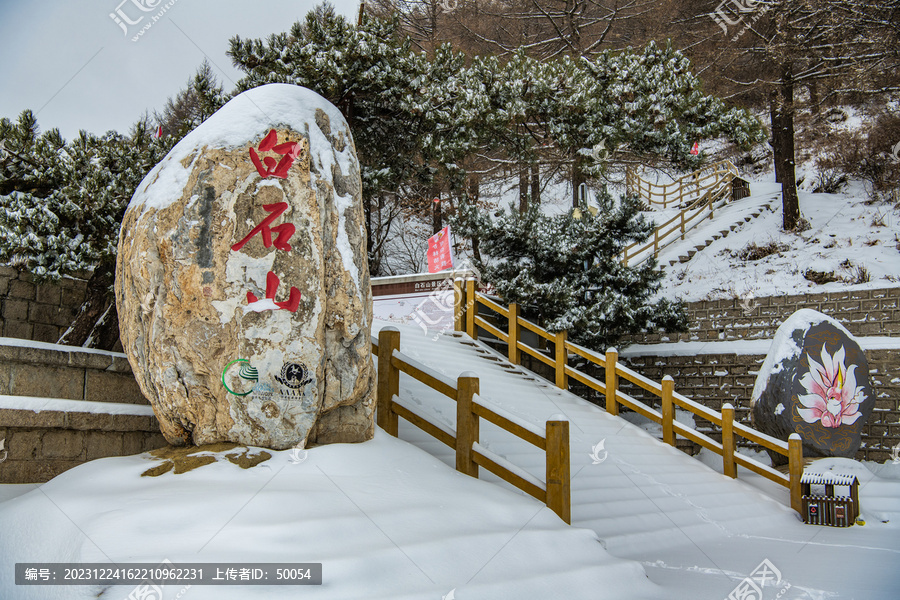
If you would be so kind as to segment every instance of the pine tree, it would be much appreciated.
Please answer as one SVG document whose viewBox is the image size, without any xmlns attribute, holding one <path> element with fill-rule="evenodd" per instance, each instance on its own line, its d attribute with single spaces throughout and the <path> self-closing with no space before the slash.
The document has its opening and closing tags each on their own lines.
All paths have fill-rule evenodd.
<svg viewBox="0 0 900 600">
<path fill-rule="evenodd" d="M 512 208 L 489 216 L 468 205 L 453 224 L 465 235 L 479 239 L 480 258 L 476 255 L 476 265 L 505 301 L 519 303 L 525 317 L 535 320 L 552 332 L 567 330 L 570 340 L 601 352 L 614 345 L 625 335 L 643 330 L 685 331 L 688 318 L 681 303 L 652 299 L 660 287 L 661 274 L 654 259 L 629 268 L 621 263 L 621 252 L 629 243 L 646 241 L 654 226 L 639 213 L 639 200 L 635 197 L 624 198 L 617 202 L 604 190 L 597 197 L 598 207 L 579 206 L 562 215 L 548 216 L 532 206 L 524 213 Z"/>
<path fill-rule="evenodd" d="M 67 143 L 55 129 L 41 134 L 31 111 L 24 111 L 16 123 L 0 118 L 0 141 L 4 149 L 0 157 L 0 261 L 32 275 L 36 281 L 55 281 L 64 276 L 77 276 L 91 272 L 86 303 L 64 342 L 80 346 L 93 336 L 94 347 L 110 346 L 119 338 L 114 310 L 99 332 L 94 330 L 98 319 L 109 312 L 119 226 L 130 198 L 141 180 L 175 143 L 173 138 L 154 139 L 149 121 L 139 121 L 127 137 L 111 131 L 98 137 L 81 130 L 77 138 Z"/>
<path fill-rule="evenodd" d="M 184 88 L 176 94 L 175 98 L 169 98 L 162 112 L 154 112 L 154 119 L 161 128 L 163 135 L 170 135 L 179 140 L 199 125 L 225 104 L 228 98 L 214 74 L 208 61 L 204 59 L 194 76 L 188 80 Z"/>
</svg>

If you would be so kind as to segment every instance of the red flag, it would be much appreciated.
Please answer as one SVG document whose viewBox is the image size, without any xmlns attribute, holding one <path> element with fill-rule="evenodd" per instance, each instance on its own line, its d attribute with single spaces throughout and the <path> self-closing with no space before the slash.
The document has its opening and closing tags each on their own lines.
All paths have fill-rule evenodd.
<svg viewBox="0 0 900 600">
<path fill-rule="evenodd" d="M 157 139 L 162 137 L 162 132 L 161 125 L 159 125 L 156 133 L 155 136 Z"/>
<path fill-rule="evenodd" d="M 453 261 L 452 250 L 450 242 L 450 227 L 449 225 L 428 239 L 428 265 L 429 273 L 434 273 L 453 268 Z"/>
<path fill-rule="evenodd" d="M 699 153 L 699 143 L 695 141 L 690 151 L 691 156 L 692 155 L 698 155 Z"/>
</svg>

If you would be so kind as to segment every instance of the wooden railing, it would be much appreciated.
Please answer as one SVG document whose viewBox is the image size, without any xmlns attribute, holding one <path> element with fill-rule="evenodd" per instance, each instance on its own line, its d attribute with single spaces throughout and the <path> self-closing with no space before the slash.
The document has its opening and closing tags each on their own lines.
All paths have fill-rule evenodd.
<svg viewBox="0 0 900 600">
<path fill-rule="evenodd" d="M 737 169 L 731 161 L 723 160 L 707 166 L 667 184 L 656 184 L 643 179 L 631 168 L 626 170 L 626 190 L 630 193 L 638 195 L 651 206 L 666 208 L 670 205 L 680 206 L 686 202 L 692 202 L 710 191 L 725 187 L 730 187 L 732 179 L 739 176 Z"/>
<path fill-rule="evenodd" d="M 696 227 L 705 220 L 713 218 L 716 204 L 724 200 L 732 192 L 728 186 L 724 186 L 717 189 L 709 190 L 704 195 L 654 230 L 653 238 L 642 244 L 637 242 L 626 247 L 622 253 L 622 261 L 625 266 L 629 266 L 629 261 L 640 263 L 652 256 L 657 256 L 661 250 L 678 240 L 685 240 L 685 233 Z"/>
<path fill-rule="evenodd" d="M 412 424 L 456 451 L 456 470 L 476 478 L 480 466 L 544 503 L 567 523 L 571 523 L 569 425 L 568 421 L 548 420 L 543 430 L 522 421 L 479 396 L 480 384 L 478 377 L 473 372 L 464 372 L 454 381 L 430 370 L 422 364 L 400 352 L 400 331 L 393 327 L 386 327 L 380 330 L 377 342 L 372 342 L 373 353 L 378 357 L 377 372 L 376 423 L 393 437 L 398 435 L 398 417 L 402 417 Z M 488 450 L 479 444 L 479 419 L 484 419 L 543 450 L 546 455 L 546 478 L 543 482 Z M 457 421 L 455 430 L 429 421 L 399 399 L 400 372 L 456 401 Z"/>
<path fill-rule="evenodd" d="M 680 212 L 655 229 L 652 240 L 642 243 L 633 243 L 622 251 L 622 262 L 626 267 L 631 262 L 642 262 L 652 256 L 658 256 L 660 250 L 680 239 L 685 240 L 685 234 L 705 220 L 713 218 L 716 203 L 727 201 L 729 196 L 735 199 L 749 195 L 749 185 L 742 179 L 732 162 L 725 160 L 710 165 L 667 184 L 655 184 L 640 178 L 632 168 L 626 169 L 626 191 L 637 195 L 651 206 L 667 207 L 673 205 L 680 207 Z"/>
<path fill-rule="evenodd" d="M 465 295 L 457 295 L 457 312 L 465 311 L 465 331 L 474 339 L 478 328 L 507 343 L 509 361 L 519 365 L 523 352 L 554 369 L 556 386 L 567 390 L 570 377 L 605 396 L 607 413 L 618 415 L 620 407 L 626 407 L 662 426 L 664 442 L 675 447 L 677 435 L 690 440 L 722 456 L 724 474 L 737 479 L 737 467 L 741 466 L 789 489 L 792 509 L 801 510 L 800 480 L 803 468 L 802 442 L 799 435 L 793 433 L 787 443 L 734 421 L 734 408 L 729 404 L 724 405 L 720 413 L 676 392 L 673 379 L 666 375 L 660 384 L 644 377 L 620 363 L 616 349 L 610 348 L 604 356 L 567 340 L 567 332 L 552 333 L 521 317 L 516 303 L 505 306 L 475 291 L 475 282 L 469 279 L 465 286 Z M 785 474 L 753 459 L 735 452 L 737 436 L 789 458 L 789 473 Z M 722 443 L 675 420 L 676 406 L 721 428 Z M 659 411 L 624 393 L 618 385 L 621 378 L 660 398 Z M 604 369 L 605 380 L 601 381 L 568 365 L 570 353 Z M 521 333 L 524 328 L 553 345 L 553 351 L 545 353 L 522 342 Z M 480 305 L 508 320 L 506 331 L 477 314 Z M 461 327 L 463 319 L 457 319 L 457 327 Z"/>
</svg>

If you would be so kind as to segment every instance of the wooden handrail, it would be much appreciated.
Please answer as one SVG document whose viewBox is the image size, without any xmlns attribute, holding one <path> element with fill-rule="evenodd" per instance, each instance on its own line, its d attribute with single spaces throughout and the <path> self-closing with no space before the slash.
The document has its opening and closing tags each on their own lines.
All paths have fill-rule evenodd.
<svg viewBox="0 0 900 600">
<path fill-rule="evenodd" d="M 678 239 L 684 240 L 686 233 L 708 218 L 713 218 L 715 209 L 714 205 L 729 193 L 733 181 L 739 174 L 736 167 L 728 159 L 710 165 L 667 184 L 654 184 L 642 179 L 630 168 L 626 173 L 626 188 L 631 192 L 637 194 L 651 205 L 655 204 L 665 208 L 670 204 L 682 205 L 687 197 L 697 195 L 674 216 L 654 230 L 652 241 L 641 244 L 636 242 L 626 247 L 622 253 L 623 264 L 627 266 L 631 259 L 652 249 L 643 259 L 658 255 L 660 251 Z M 662 201 L 654 200 L 655 195 L 662 197 Z"/>
<path fill-rule="evenodd" d="M 728 193 L 728 189 L 724 187 L 719 189 L 709 191 L 697 202 L 700 206 L 692 206 L 683 210 L 665 224 L 654 229 L 654 239 L 642 244 L 636 241 L 622 250 L 622 260 L 624 265 L 628 266 L 630 260 L 652 249 L 652 251 L 641 260 L 658 255 L 660 251 L 679 240 L 685 239 L 685 234 L 701 224 L 704 220 L 714 217 L 714 205 L 718 202 Z M 704 213 L 708 210 L 708 214 Z"/>
<path fill-rule="evenodd" d="M 477 478 L 479 465 L 544 503 L 567 523 L 571 523 L 571 482 L 568 421 L 547 420 L 543 433 L 535 427 L 517 420 L 513 415 L 498 407 L 491 407 L 478 396 L 480 385 L 478 377 L 472 372 L 461 373 L 455 382 L 439 374 L 431 372 L 421 363 L 400 352 L 400 331 L 390 326 L 379 331 L 378 340 L 372 340 L 372 351 L 378 356 L 376 396 L 376 423 L 395 438 L 398 434 L 398 416 L 455 450 L 456 470 Z M 479 445 L 479 419 L 484 419 L 544 451 L 546 458 L 546 480 L 545 484 Z M 399 398 L 399 378 L 401 372 L 456 401 L 457 411 L 456 430 L 429 421 Z M 455 321 L 456 327 L 473 326 L 483 327 L 487 322 L 474 316 L 474 305 L 464 317 L 458 313 Z M 517 315 L 517 308 L 503 309 L 506 314 Z M 466 285 L 472 297 L 476 298 L 473 285 Z M 465 305 L 458 294 L 457 302 Z"/>
<path fill-rule="evenodd" d="M 629 191 L 636 193 L 650 204 L 658 204 L 665 208 L 671 203 L 683 200 L 685 188 L 693 188 L 697 190 L 708 188 L 710 186 L 703 183 L 710 179 L 714 179 L 713 185 L 730 176 L 734 177 L 739 175 L 737 169 L 731 161 L 723 160 L 709 165 L 666 184 L 659 184 L 647 181 L 638 176 L 634 170 L 629 168 L 626 173 L 626 186 Z M 654 200 L 653 196 L 659 196 L 663 198 L 661 202 Z"/>
<path fill-rule="evenodd" d="M 390 357 L 390 361 L 393 367 L 448 397 L 455 398 L 457 391 L 456 386 L 450 381 L 444 378 L 433 375 L 427 372 L 423 364 L 407 356 L 400 353 L 399 349 L 395 349 Z"/>
<path fill-rule="evenodd" d="M 799 511 L 801 506 L 799 480 L 802 474 L 802 441 L 795 433 L 787 443 L 734 421 L 734 409 L 729 405 L 724 405 L 721 413 L 674 391 L 674 380 L 667 376 L 660 384 L 639 374 L 619 362 L 617 350 L 611 348 L 603 355 L 569 341 L 560 333 L 553 333 L 520 316 L 519 306 L 511 303 L 507 310 L 509 334 L 505 334 L 498 325 L 483 330 L 503 333 L 511 342 L 509 346 L 509 359 L 518 365 L 523 352 L 555 369 L 557 386 L 568 389 L 568 378 L 574 379 L 606 396 L 606 411 L 618 415 L 619 405 L 628 408 L 662 426 L 664 442 L 674 446 L 679 435 L 722 456 L 724 474 L 737 478 L 739 466 L 747 468 L 774 482 L 789 488 L 792 508 Z M 787 476 L 772 468 L 735 452 L 737 436 L 787 457 L 789 462 L 789 472 Z M 676 406 L 722 429 L 722 443 L 718 442 L 706 435 L 675 420 Z M 619 379 L 630 382 L 660 399 L 661 412 L 624 393 L 619 387 Z M 479 305 L 487 306 L 497 313 L 495 301 L 486 298 L 470 287 L 474 296 L 466 304 L 466 323 L 478 323 L 482 320 L 475 316 Z M 556 349 L 552 357 L 521 341 L 520 333 L 523 328 L 555 344 Z M 570 352 L 603 369 L 605 374 L 604 382 L 567 364 Z"/>
</svg>

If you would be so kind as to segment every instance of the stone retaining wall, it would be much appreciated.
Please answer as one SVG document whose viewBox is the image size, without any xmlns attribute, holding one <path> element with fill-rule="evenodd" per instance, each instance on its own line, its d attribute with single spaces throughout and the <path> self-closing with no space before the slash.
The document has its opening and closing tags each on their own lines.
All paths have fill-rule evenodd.
<svg viewBox="0 0 900 600">
<path fill-rule="evenodd" d="M 86 279 L 63 278 L 59 283 L 34 283 L 32 276 L 5 265 L 0 265 L 0 337 L 6 337 L 55 343 L 72 323 L 85 299 L 87 283 Z"/>
<path fill-rule="evenodd" d="M 0 439 L 4 439 L 8 456 L 0 465 L 0 483 L 37 483 L 44 482 L 71 468 L 97 458 L 136 454 L 167 445 L 154 416 L 107 414 L 49 410 L 41 411 L 0 409 Z"/>
<path fill-rule="evenodd" d="M 124 354 L 90 350 L 53 344 L 37 343 L 22 345 L 19 340 L 0 338 L 0 395 L 27 396 L 61 399 L 134 404 L 148 404 L 135 381 L 128 361 Z"/>
<path fill-rule="evenodd" d="M 749 339 L 770 339 L 783 321 L 795 311 L 804 308 L 814 309 L 840 321 L 854 336 L 900 336 L 900 288 L 879 289 L 777 296 L 770 297 L 690 302 L 687 306 L 690 322 L 689 332 L 680 334 L 662 333 L 643 334 L 629 337 L 626 342 L 646 344 L 681 341 L 703 341 Z"/>
<path fill-rule="evenodd" d="M 158 423 L 150 411 L 142 410 L 148 403 L 139 390 L 125 355 L 35 342 L 24 344 L 19 340 L 0 337 L 0 403 L 16 408 L 0 408 L 0 435 L 8 454 L 0 466 L 0 483 L 34 483 L 46 481 L 68 469 L 95 458 L 135 454 L 166 445 L 160 432 Z M 47 398 L 64 400 L 65 410 L 53 408 L 54 401 L 47 404 Z M 113 414 L 140 411 L 147 414 Z"/>
</svg>

